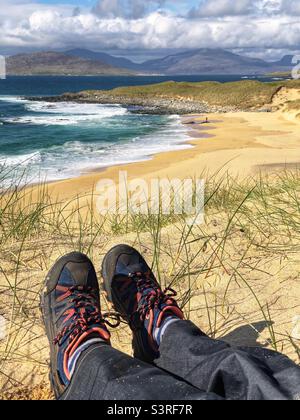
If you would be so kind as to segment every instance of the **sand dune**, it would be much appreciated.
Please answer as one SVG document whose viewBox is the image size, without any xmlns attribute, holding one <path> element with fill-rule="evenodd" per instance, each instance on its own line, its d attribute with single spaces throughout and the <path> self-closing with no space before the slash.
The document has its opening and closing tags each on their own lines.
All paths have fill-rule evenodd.
<svg viewBox="0 0 300 420">
<path fill-rule="evenodd" d="M 187 313 L 190 319 L 211 335 L 225 340 L 232 344 L 259 345 L 271 348 L 270 336 L 275 328 L 277 349 L 299 362 L 296 348 L 289 339 L 291 335 L 298 346 L 300 303 L 299 275 L 300 269 L 299 239 L 296 230 L 296 223 L 287 226 L 287 232 L 277 231 L 277 225 L 285 215 L 279 211 L 279 219 L 264 220 L 264 205 L 255 209 L 256 203 L 251 202 L 247 219 L 240 223 L 239 215 L 228 233 L 228 224 L 229 213 L 226 208 L 214 208 L 212 213 L 207 214 L 205 225 L 186 239 L 189 259 L 193 258 L 192 269 L 193 292 Z M 92 239 L 92 245 L 89 249 L 99 270 L 101 258 L 111 246 L 123 242 L 137 246 L 151 262 L 155 253 L 159 252 L 162 281 L 169 281 L 175 273 L 183 273 L 178 284 L 179 296 L 183 297 L 189 280 L 185 278 L 186 250 L 181 247 L 184 227 L 175 223 L 164 226 L 160 232 L 158 252 L 155 232 L 146 231 L 123 233 L 115 225 L 113 233 L 100 230 L 95 239 L 92 235 L 97 228 L 88 226 L 81 245 L 77 237 L 58 234 L 62 224 L 54 220 L 58 228 L 49 237 L 47 231 L 43 231 L 43 236 L 28 238 L 23 242 L 12 240 L 1 253 L 1 267 L 5 269 L 7 276 L 0 275 L 0 284 L 4 291 L 1 299 L 0 314 L 10 314 L 12 298 L 7 279 L 16 284 L 20 306 L 14 302 L 15 319 L 10 326 L 12 341 L 0 343 L 0 351 L 4 351 L 2 344 L 9 348 L 9 354 L 1 363 L 0 388 L 8 390 L 7 398 L 51 398 L 48 381 L 48 347 L 38 310 L 38 297 L 44 277 L 56 258 L 80 245 L 85 249 L 85 243 Z M 183 122 L 191 122 L 191 149 L 156 155 L 151 161 L 114 167 L 102 171 L 86 174 L 78 178 L 54 183 L 47 185 L 48 192 L 54 201 L 58 200 L 62 206 L 77 196 L 86 196 L 77 203 L 88 217 L 90 209 L 87 205 L 96 183 L 105 178 L 118 180 L 119 171 L 128 170 L 129 180 L 138 177 L 150 181 L 153 177 L 182 178 L 201 176 L 216 173 L 221 178 L 230 174 L 242 180 L 249 176 L 255 176 L 262 172 L 268 175 L 285 169 L 294 170 L 300 165 L 300 150 L 299 121 L 296 111 L 288 111 L 286 103 L 287 99 L 298 100 L 299 92 L 280 91 L 273 104 L 278 110 L 272 113 L 256 112 L 220 114 L 205 116 L 195 115 L 183 117 Z M 113 332 L 113 346 L 131 355 L 131 335 L 129 329 L 122 326 L 117 332 Z M 27 200 L 33 202 L 38 194 L 38 186 L 32 188 Z M 218 259 L 223 236 L 228 234 L 225 250 L 221 252 L 222 259 Z M 248 229 L 255 229 L 255 242 L 249 244 Z M 248 284 L 236 277 L 236 270 L 242 273 Z M 264 317 L 255 296 L 268 314 Z M 271 198 L 271 208 L 277 208 L 278 203 Z M 107 310 L 107 303 L 103 295 L 103 308 Z M 295 209 L 290 217 L 300 216 Z M 201 124 L 208 116 L 209 124 Z M 296 185 L 293 195 L 299 192 Z M 197 275 L 204 267 L 206 271 Z M 285 206 L 286 196 L 281 203 Z"/>
</svg>

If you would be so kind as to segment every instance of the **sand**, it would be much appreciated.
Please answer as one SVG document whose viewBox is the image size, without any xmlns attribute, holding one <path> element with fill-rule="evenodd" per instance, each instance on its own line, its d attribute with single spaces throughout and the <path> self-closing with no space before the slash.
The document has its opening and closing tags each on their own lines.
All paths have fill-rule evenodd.
<svg viewBox="0 0 300 420">
<path fill-rule="evenodd" d="M 208 115 L 210 124 L 199 124 L 206 116 L 193 115 L 184 117 L 183 122 L 195 121 L 190 126 L 192 148 L 180 151 L 159 154 L 146 162 L 118 166 L 86 174 L 77 178 L 48 184 L 48 191 L 54 199 L 67 202 L 76 196 L 89 195 L 100 180 L 109 178 L 118 181 L 119 171 L 127 171 L 129 179 L 142 178 L 149 182 L 152 178 L 182 178 L 201 176 L 218 172 L 221 176 L 226 172 L 239 177 L 254 175 L 261 171 L 271 172 L 300 166 L 300 121 L 295 113 L 288 113 L 283 109 L 273 113 L 261 113 L 257 112 Z M 264 319 L 251 291 L 245 285 L 229 281 L 233 275 L 231 264 L 237 265 L 248 242 L 241 231 L 237 230 L 230 239 L 225 260 L 226 270 L 222 266 L 197 279 L 189 310 L 191 319 L 205 331 L 232 344 L 269 346 L 269 323 Z M 28 244 L 19 273 L 20 294 L 24 293 L 24 303 L 32 298 L 34 310 L 26 320 L 17 317 L 16 328 L 26 332 L 14 346 L 18 351 L 1 366 L 0 387 L 11 389 L 7 398 L 50 398 L 48 380 L 48 345 L 39 315 L 37 297 L 43 280 L 48 270 L 57 257 L 73 249 L 74 244 L 58 239 L 56 244 L 45 242 L 42 237 L 39 243 Z M 259 249 L 248 254 L 242 269 L 249 283 L 264 305 L 268 303 L 277 334 L 280 340 L 278 349 L 299 362 L 295 350 L 285 337 L 294 333 L 294 338 L 299 328 L 300 302 L 299 284 L 300 254 L 268 254 Z M 134 233 L 125 235 L 101 235 L 95 244 L 95 262 L 99 271 L 99 263 L 105 253 L 115 244 L 124 242 L 137 246 L 150 262 L 153 257 L 154 242 L 153 235 L 145 232 L 138 236 Z M 171 225 L 163 230 L 160 245 L 160 249 L 163 278 L 168 281 L 174 265 L 174 258 L 177 254 L 181 236 L 180 227 Z M 207 218 L 204 230 L 211 238 L 207 249 L 195 259 L 196 268 L 204 265 L 207 257 L 217 246 L 216 238 L 227 228 L 223 216 L 217 214 Z M 116 348 L 131 354 L 131 335 L 128 328 L 123 327 L 114 333 L 112 343 Z M 3 256 L 9 276 L 13 269 L 19 245 L 15 243 Z M 198 255 L 199 244 L 192 241 L 188 253 Z M 207 304 L 211 310 L 214 319 L 209 320 L 207 314 Z M 101 296 L 106 310 L 105 297 Z M 8 306 L 11 298 L 6 296 Z"/>
<path fill-rule="evenodd" d="M 184 150 L 158 154 L 148 161 L 112 167 L 107 169 L 86 174 L 77 178 L 53 183 L 49 185 L 49 193 L 61 201 L 70 199 L 77 195 L 89 194 L 100 180 L 106 179 L 119 180 L 119 171 L 127 171 L 129 179 L 142 178 L 148 181 L 154 178 L 183 178 L 201 176 L 205 173 L 228 172 L 234 176 L 243 177 L 254 174 L 261 170 L 271 171 L 275 168 L 294 167 L 300 165 L 300 120 L 290 113 L 281 112 L 265 113 L 256 112 L 209 115 L 210 124 L 196 125 L 204 120 L 204 116 L 188 116 L 183 118 L 183 122 L 193 121 L 197 124 L 189 125 L 193 139 L 189 142 L 194 147 Z"/>
</svg>

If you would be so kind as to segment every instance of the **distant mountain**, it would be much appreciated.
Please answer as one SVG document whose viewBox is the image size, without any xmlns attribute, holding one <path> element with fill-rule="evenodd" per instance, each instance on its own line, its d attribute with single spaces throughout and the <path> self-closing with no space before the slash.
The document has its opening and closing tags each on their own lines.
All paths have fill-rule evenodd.
<svg viewBox="0 0 300 420">
<path fill-rule="evenodd" d="M 292 56 L 285 56 L 282 60 L 272 63 L 259 59 L 242 56 L 222 49 L 205 49 L 190 50 L 182 53 L 173 54 L 163 58 L 152 60 L 139 64 L 125 58 L 119 57 L 114 57 L 108 54 L 79 49 L 69 51 L 65 54 L 71 54 L 80 57 L 105 62 L 111 65 L 128 69 L 144 73 L 154 74 L 177 75 L 219 74 L 252 75 L 270 73 L 278 71 L 286 71 L 291 65 Z"/>
<path fill-rule="evenodd" d="M 134 73 L 127 69 L 118 68 L 104 62 L 92 60 L 55 52 L 37 52 L 39 53 L 27 54 L 21 54 L 9 57 L 7 60 L 7 71 L 8 75 L 90 75 L 128 75 Z"/>
<path fill-rule="evenodd" d="M 287 67 L 291 68 L 293 65 L 292 61 L 293 61 L 294 56 L 290 55 L 286 55 L 279 61 L 272 63 L 274 66 L 278 66 Z"/>
<path fill-rule="evenodd" d="M 140 70 L 141 66 L 139 64 L 135 63 L 128 59 L 121 57 L 116 57 L 103 52 L 95 52 L 90 50 L 84 49 L 74 49 L 65 52 L 65 54 L 95 61 L 100 61 L 115 67 L 133 70 Z"/>
<path fill-rule="evenodd" d="M 171 75 L 175 75 L 214 74 L 262 74 L 273 69 L 273 64 L 260 59 L 251 58 L 238 55 L 222 49 L 197 49 L 199 50 L 188 51 L 183 53 L 171 55 L 162 59 L 153 60 L 143 63 L 144 67 L 151 71 L 159 71 Z M 280 69 L 278 64 L 276 68 Z"/>
<path fill-rule="evenodd" d="M 292 56 L 286 56 L 276 62 L 269 62 L 259 59 L 242 56 L 222 49 L 205 49 L 191 50 L 181 53 L 173 54 L 163 58 L 147 61 L 141 64 L 135 63 L 128 59 L 120 57 L 115 57 L 103 52 L 96 52 L 85 49 L 74 49 L 64 53 L 52 52 L 42 52 L 31 54 L 22 54 L 10 57 L 7 61 L 7 68 L 8 74 L 15 75 L 130 75 L 143 74 L 188 75 L 214 75 L 218 74 L 253 75 L 269 74 L 277 72 L 287 72 L 292 66 Z"/>
</svg>

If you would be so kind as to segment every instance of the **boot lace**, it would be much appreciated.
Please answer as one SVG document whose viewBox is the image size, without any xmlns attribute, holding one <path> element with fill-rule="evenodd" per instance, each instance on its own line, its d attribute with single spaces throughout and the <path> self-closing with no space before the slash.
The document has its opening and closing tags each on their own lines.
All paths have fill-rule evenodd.
<svg viewBox="0 0 300 420">
<path fill-rule="evenodd" d="M 161 304 L 167 303 L 171 306 L 177 306 L 177 302 L 173 299 L 178 295 L 176 291 L 169 287 L 163 290 L 151 279 L 151 273 L 149 272 L 143 273 L 138 272 L 134 273 L 130 273 L 129 277 L 136 280 L 137 288 L 142 297 L 139 302 L 137 311 L 133 313 L 132 318 L 136 319 L 137 315 L 142 323 L 150 312 L 152 310 L 158 309 Z M 145 292 L 148 290 L 147 294 Z"/>
<path fill-rule="evenodd" d="M 70 325 L 64 327 L 54 340 L 54 344 L 60 345 L 64 338 L 68 335 L 70 342 L 74 340 L 79 336 L 89 330 L 92 325 L 103 324 L 107 324 L 112 328 L 116 328 L 121 324 L 120 316 L 115 313 L 101 313 L 98 306 L 98 300 L 97 293 L 94 289 L 90 287 L 77 286 L 70 288 L 63 300 L 69 298 L 67 297 L 72 296 L 70 302 L 72 305 L 72 309 L 74 309 L 74 313 L 70 319 Z M 110 323 L 109 319 L 114 321 Z"/>
</svg>

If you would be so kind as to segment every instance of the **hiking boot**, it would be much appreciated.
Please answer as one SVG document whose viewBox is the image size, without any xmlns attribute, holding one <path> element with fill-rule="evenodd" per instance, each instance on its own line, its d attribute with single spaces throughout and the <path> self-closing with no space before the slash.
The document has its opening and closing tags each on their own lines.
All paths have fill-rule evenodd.
<svg viewBox="0 0 300 420">
<path fill-rule="evenodd" d="M 41 298 L 41 309 L 46 331 L 50 344 L 51 367 L 50 376 L 52 387 L 57 398 L 63 394 L 70 382 L 77 361 L 81 353 L 88 347 L 99 342 L 110 344 L 110 335 L 106 327 L 101 313 L 99 287 L 94 267 L 90 260 L 83 254 L 74 252 L 58 260 L 46 277 L 45 289 Z"/>
<path fill-rule="evenodd" d="M 102 275 L 104 283 L 104 290 L 106 291 L 108 300 L 113 304 L 115 309 L 129 325 L 133 332 L 133 342 L 134 356 L 146 362 L 151 362 L 159 356 L 159 347 L 162 336 L 167 328 L 167 324 L 183 319 L 183 314 L 174 299 L 176 292 L 168 288 L 163 292 L 153 273 L 140 253 L 130 246 L 124 245 L 119 245 L 110 250 L 103 260 L 102 271 Z"/>
</svg>

